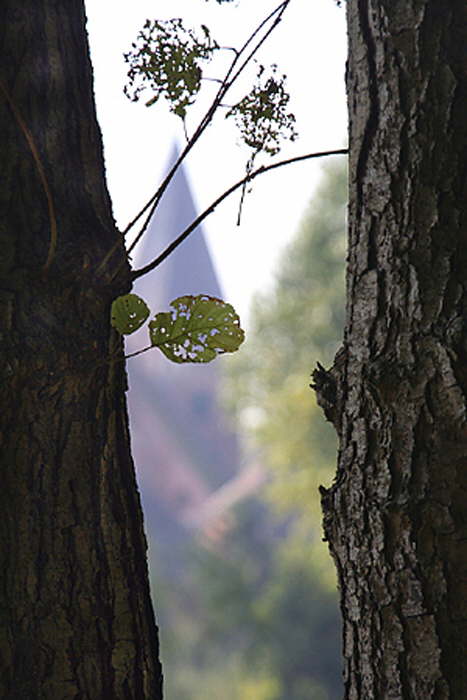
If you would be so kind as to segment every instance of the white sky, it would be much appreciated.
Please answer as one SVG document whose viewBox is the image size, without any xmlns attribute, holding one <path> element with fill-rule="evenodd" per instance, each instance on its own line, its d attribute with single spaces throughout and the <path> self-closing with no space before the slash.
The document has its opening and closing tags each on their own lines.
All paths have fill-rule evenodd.
<svg viewBox="0 0 467 700">
<path fill-rule="evenodd" d="M 183 18 L 186 25 L 207 24 L 220 45 L 240 46 L 257 23 L 278 4 L 278 0 L 243 0 L 220 6 L 213 0 L 113 0 L 111 4 L 102 0 L 86 0 L 98 115 L 103 134 L 108 182 L 118 224 L 123 228 L 155 191 L 163 174 L 174 139 L 184 142 L 181 123 L 162 101 L 147 109 L 143 101 L 131 103 L 123 94 L 127 68 L 122 57 L 146 19 Z M 292 111 L 296 114 L 300 137 L 292 144 L 287 144 L 276 158 L 280 159 L 311 152 L 341 148 L 346 145 L 346 111 L 344 77 L 346 52 L 345 13 L 333 0 L 293 0 L 281 24 L 259 55 L 260 61 L 267 65 L 275 61 L 288 77 Z M 270 285 L 280 250 L 293 236 L 318 179 L 322 163 L 311 161 L 276 170 L 258 178 L 245 202 L 241 228 L 236 227 L 238 195 L 222 205 L 206 221 L 205 228 L 227 301 L 232 302 L 245 323 L 251 294 Z M 186 163 L 196 203 L 201 211 L 228 186 L 243 176 L 248 151 L 238 147 L 236 129 L 220 115 L 191 152 Z M 207 66 L 206 75 L 222 78 L 222 63 Z"/>
</svg>

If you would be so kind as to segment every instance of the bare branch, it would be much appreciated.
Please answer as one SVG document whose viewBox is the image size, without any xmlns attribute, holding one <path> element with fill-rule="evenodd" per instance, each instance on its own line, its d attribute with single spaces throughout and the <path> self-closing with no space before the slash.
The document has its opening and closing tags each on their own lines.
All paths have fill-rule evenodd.
<svg viewBox="0 0 467 700">
<path fill-rule="evenodd" d="M 286 0 L 278 5 L 258 26 L 248 38 L 241 48 L 236 54 L 209 108 L 189 141 L 179 157 L 156 192 L 136 216 L 129 223 L 123 231 L 124 236 L 149 209 L 149 213 L 145 220 L 141 229 L 129 248 L 128 253 L 132 251 L 144 234 L 163 195 L 181 163 L 188 154 L 212 120 L 226 93 L 238 78 L 261 46 L 278 24 L 291 0 Z M 274 21 L 237 70 L 235 70 L 240 58 L 262 30 L 277 14 Z"/>
<path fill-rule="evenodd" d="M 179 235 L 159 256 L 145 266 L 131 273 L 131 279 L 134 280 L 150 272 L 160 265 L 204 220 L 204 219 L 216 209 L 218 205 L 238 189 L 254 179 L 260 175 L 277 168 L 306 160 L 333 155 L 344 155 L 348 154 L 348 149 L 339 149 L 302 155 L 280 161 L 266 166 L 262 166 L 237 182 L 229 188 L 222 194 Z"/>
<path fill-rule="evenodd" d="M 234 58 L 210 106 L 189 141 L 155 193 L 132 220 L 128 224 L 122 233 L 124 237 L 147 212 L 143 225 L 127 251 L 129 255 L 144 235 L 163 195 L 179 167 L 212 120 L 218 108 L 222 103 L 227 92 L 238 78 L 262 45 L 279 23 L 291 0 L 284 0 L 258 25 L 245 42 L 239 51 L 235 51 Z M 262 31 L 274 17 L 274 20 L 271 25 L 251 50 L 245 60 L 237 67 L 242 56 Z M 97 273 L 102 269 L 120 244 L 116 243 L 114 247 L 108 252 L 97 269 Z M 117 269 L 114 274 L 118 273 Z"/>
</svg>

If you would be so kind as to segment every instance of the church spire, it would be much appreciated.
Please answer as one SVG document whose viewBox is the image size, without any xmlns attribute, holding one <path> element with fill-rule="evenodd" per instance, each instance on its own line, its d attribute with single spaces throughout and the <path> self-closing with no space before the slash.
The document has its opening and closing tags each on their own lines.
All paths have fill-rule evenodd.
<svg viewBox="0 0 467 700">
<path fill-rule="evenodd" d="M 238 470 L 238 443 L 219 400 L 220 378 L 216 362 L 206 365 L 173 364 L 155 348 L 129 362 L 129 402 L 133 452 L 138 472 L 149 532 L 157 529 L 159 540 L 170 520 L 186 525 L 200 520 L 195 516 L 213 491 L 231 478 Z M 166 311 L 171 300 L 186 294 L 207 294 L 218 297 L 222 296 L 220 286 L 201 227 L 198 227 L 155 271 L 135 281 L 134 289 L 149 305 L 152 316 L 159 311 Z M 141 267 L 162 252 L 197 216 L 184 165 L 182 163 L 167 190 L 139 246 L 135 262 L 136 268 Z M 131 352 L 147 345 L 144 328 L 127 338 L 126 351 Z M 179 156 L 174 148 L 169 165 Z"/>
<path fill-rule="evenodd" d="M 138 279 L 134 288 L 136 293 L 143 297 L 153 311 L 165 310 L 169 302 L 181 295 L 203 293 L 218 297 L 222 296 L 220 285 L 206 244 L 204 228 L 200 226 L 152 273 L 145 277 Z M 136 269 L 146 264 L 160 253 L 196 218 L 197 214 L 188 182 L 185 167 L 182 162 L 164 194 L 138 250 L 135 262 Z M 179 156 L 178 148 L 174 144 L 167 171 Z"/>
</svg>

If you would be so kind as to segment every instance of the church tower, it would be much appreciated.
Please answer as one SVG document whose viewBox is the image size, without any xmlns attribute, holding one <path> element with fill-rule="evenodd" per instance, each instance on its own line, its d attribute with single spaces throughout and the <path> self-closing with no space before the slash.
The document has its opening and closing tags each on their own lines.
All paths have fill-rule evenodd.
<svg viewBox="0 0 467 700">
<path fill-rule="evenodd" d="M 172 363 L 156 348 L 128 361 L 129 383 L 129 404 L 133 452 L 145 511 L 146 529 L 150 539 L 153 531 L 155 539 L 185 538 L 199 526 L 198 514 L 211 494 L 238 472 L 238 444 L 220 401 L 219 359 L 207 365 L 180 365 Z M 220 285 L 205 239 L 202 227 L 198 227 L 156 270 L 136 282 L 133 291 L 141 296 L 150 307 L 152 317 L 156 312 L 169 310 L 169 302 L 181 295 L 206 293 L 212 296 L 222 297 Z M 162 199 L 137 251 L 135 267 L 140 267 L 153 259 L 196 218 L 197 214 L 183 164 L 178 170 Z M 149 345 L 145 330 L 141 329 L 127 339 L 127 353 Z M 178 156 L 174 149 L 171 162 Z"/>
</svg>

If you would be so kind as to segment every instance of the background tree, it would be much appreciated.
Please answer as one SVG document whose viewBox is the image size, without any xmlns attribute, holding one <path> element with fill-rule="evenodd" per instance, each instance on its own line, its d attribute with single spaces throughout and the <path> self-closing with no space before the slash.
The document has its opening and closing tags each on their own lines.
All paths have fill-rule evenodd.
<svg viewBox="0 0 467 700">
<path fill-rule="evenodd" d="M 399 3 L 388 0 L 349 0 L 347 7 L 349 32 L 350 203 L 347 318 L 344 345 L 330 373 L 314 373 L 321 401 L 340 436 L 339 463 L 335 483 L 323 497 L 325 529 L 338 570 L 343 614 L 346 698 L 467 698 L 466 547 L 466 371 L 467 204 L 466 193 L 467 133 L 467 5 L 463 2 L 444 3 L 439 0 Z"/>
<path fill-rule="evenodd" d="M 337 637 L 335 583 L 326 549 L 322 542 L 318 486 L 329 482 L 335 462 L 336 440 L 310 396 L 308 385 L 310 355 L 325 363 L 333 357 L 342 333 L 344 309 L 345 214 L 347 203 L 346 166 L 338 163 L 328 166 L 295 238 L 284 251 L 274 288 L 258 296 L 253 307 L 250 332 L 243 352 L 226 363 L 231 373 L 227 396 L 232 398 L 244 433 L 248 432 L 250 444 L 270 473 L 266 496 L 277 517 L 282 517 L 282 533 L 271 542 L 271 572 L 269 582 L 262 589 L 254 608 L 254 616 L 262 620 L 265 637 L 263 662 L 276 680 L 277 694 L 270 698 L 340 697 L 340 669 Z M 301 631 L 293 621 L 304 620 Z M 315 646 L 318 639 L 322 640 L 322 650 Z"/>
<path fill-rule="evenodd" d="M 299 230 L 281 256 L 274 288 L 257 297 L 244 350 L 222 364 L 227 371 L 225 396 L 235 416 L 239 417 L 239 433 L 249 438 L 246 459 L 258 459 L 269 474 L 267 487 L 235 509 L 233 527 L 224 536 L 221 547 L 206 549 L 205 542 L 185 553 L 185 564 L 174 583 L 164 584 L 157 543 L 153 547 L 155 582 L 160 618 L 167 697 L 188 700 L 222 696 L 229 700 L 338 700 L 342 695 L 340 653 L 340 630 L 334 570 L 322 538 L 318 484 L 329 483 L 335 464 L 336 439 L 331 427 L 326 424 L 309 388 L 309 351 L 323 362 L 331 361 L 342 333 L 344 300 L 344 237 L 347 194 L 345 164 L 333 164 L 327 169 Z"/>
<path fill-rule="evenodd" d="M 234 397 L 234 404 L 244 428 L 260 446 L 266 463 L 274 468 L 274 478 L 270 488 L 272 494 L 277 487 L 281 494 L 275 501 L 294 507 L 298 504 L 310 513 L 307 525 L 320 528 L 320 507 L 310 507 L 309 498 L 314 499 L 319 485 L 328 479 L 336 450 L 336 440 L 332 430 L 319 415 L 319 409 L 309 395 L 308 384 L 310 354 L 322 363 L 330 362 L 336 351 L 343 330 L 344 310 L 345 214 L 347 203 L 346 166 L 340 162 L 329 165 L 304 217 L 300 228 L 290 245 L 284 250 L 274 288 L 256 297 L 252 312 L 252 328 L 243 352 L 228 362 L 233 378 L 227 394 Z"/>
</svg>

